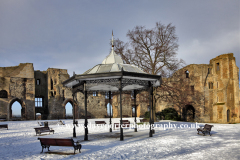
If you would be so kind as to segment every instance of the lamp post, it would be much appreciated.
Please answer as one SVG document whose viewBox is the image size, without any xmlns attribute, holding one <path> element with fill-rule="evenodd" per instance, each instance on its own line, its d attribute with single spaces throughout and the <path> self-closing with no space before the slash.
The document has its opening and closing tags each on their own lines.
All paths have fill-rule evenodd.
<svg viewBox="0 0 240 160">
<path fill-rule="evenodd" d="M 75 111 L 74 98 L 74 93 L 73 96 L 73 127 L 74 125 L 73 130 L 73 137 L 76 137 L 76 133 L 75 122 Z"/>
<path fill-rule="evenodd" d="M 111 114 L 112 109 L 111 100 L 111 91 L 109 91 L 108 95 L 109 93 L 109 103 L 110 107 L 109 105 L 110 113 L 110 130 L 108 131 L 112 132 L 112 125 L 111 118 L 112 112 Z"/>
</svg>

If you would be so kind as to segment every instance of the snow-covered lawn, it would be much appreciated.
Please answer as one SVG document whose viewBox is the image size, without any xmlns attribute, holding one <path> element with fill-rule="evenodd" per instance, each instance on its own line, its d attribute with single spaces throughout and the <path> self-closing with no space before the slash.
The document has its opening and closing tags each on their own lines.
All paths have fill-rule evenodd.
<svg viewBox="0 0 240 160">
<path fill-rule="evenodd" d="M 154 124 L 159 126 L 155 128 L 155 133 L 153 137 L 149 137 L 149 128 L 140 128 L 135 133 L 133 128 L 128 129 L 124 129 L 124 141 L 120 141 L 119 136 L 119 128 L 110 133 L 108 128 L 94 127 L 89 128 L 89 141 L 83 141 L 84 137 L 83 119 L 78 119 L 79 127 L 76 127 L 77 137 L 73 141 L 79 141 L 82 145 L 81 154 L 77 150 L 75 156 L 73 147 L 61 147 L 51 146 L 49 152 L 44 148 L 44 153 L 40 153 L 42 149 L 38 137 L 72 138 L 73 133 L 72 120 L 64 120 L 67 125 L 50 125 L 49 127 L 55 130 L 55 134 L 42 133 L 42 136 L 36 136 L 34 128 L 41 127 L 36 123 L 40 121 L 14 121 L 0 122 L 0 124 L 8 124 L 9 130 L 5 129 L 0 129 L 0 159 L 24 159 L 28 160 L 47 159 L 138 159 L 206 159 L 240 159 L 240 124 L 213 124 L 212 132 L 213 136 L 205 135 L 207 136 L 198 135 L 196 129 L 195 123 L 167 121 L 161 121 Z M 89 125 L 94 124 L 94 120 L 105 120 L 108 124 L 110 119 L 89 119 Z M 114 118 L 113 123 L 119 122 L 119 118 Z M 133 123 L 133 118 L 123 118 L 130 120 L 131 124 Z M 172 124 L 171 128 L 169 128 L 169 124 Z"/>
</svg>

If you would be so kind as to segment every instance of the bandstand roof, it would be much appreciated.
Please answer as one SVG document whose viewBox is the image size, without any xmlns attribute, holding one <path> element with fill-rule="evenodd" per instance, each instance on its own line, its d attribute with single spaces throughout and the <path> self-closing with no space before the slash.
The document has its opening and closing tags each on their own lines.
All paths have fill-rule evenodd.
<svg viewBox="0 0 240 160">
<path fill-rule="evenodd" d="M 114 51 L 113 40 L 112 36 L 112 50 L 110 54 L 103 60 L 101 64 L 99 64 L 88 70 L 82 74 L 75 74 L 67 80 L 63 82 L 63 86 L 74 88 L 78 87 L 83 89 L 83 85 L 85 82 L 86 86 L 85 89 L 88 91 L 118 91 L 120 87 L 120 82 L 122 85 L 122 90 L 140 90 L 144 89 L 149 86 L 149 82 L 154 86 L 161 86 L 161 75 L 152 75 L 145 72 L 136 66 L 129 64 L 124 64 L 122 59 Z"/>
</svg>

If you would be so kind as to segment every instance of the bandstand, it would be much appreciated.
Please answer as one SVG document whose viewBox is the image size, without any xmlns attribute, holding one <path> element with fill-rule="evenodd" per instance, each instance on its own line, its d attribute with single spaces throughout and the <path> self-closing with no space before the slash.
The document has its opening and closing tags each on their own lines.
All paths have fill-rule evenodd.
<svg viewBox="0 0 240 160">
<path fill-rule="evenodd" d="M 119 95 L 120 99 L 120 140 L 122 141 L 124 140 L 123 136 L 122 119 L 122 94 L 127 93 L 131 93 L 133 90 L 134 96 L 135 110 L 136 112 L 136 94 L 142 91 L 149 91 L 149 96 L 150 114 L 153 107 L 153 87 L 157 87 L 161 85 L 161 76 L 157 75 L 153 75 L 146 73 L 136 66 L 129 64 L 124 64 L 123 60 L 114 51 L 113 38 L 112 34 L 112 49 L 110 54 L 103 60 L 101 64 L 99 64 L 88 70 L 82 74 L 75 74 L 67 80 L 63 82 L 63 86 L 72 88 L 73 101 L 77 92 L 80 92 L 84 94 L 85 114 L 85 123 L 84 121 L 85 133 L 84 140 L 88 140 L 88 127 L 87 104 L 87 100 L 88 94 L 93 92 L 104 93 L 108 92 L 108 94 L 114 93 L 115 95 Z M 74 118 L 73 122 L 74 126 L 73 131 L 73 137 L 76 137 L 75 124 L 76 124 L 75 119 L 75 106 L 74 109 L 73 118 Z M 153 128 L 149 127 L 149 137 L 153 137 Z M 153 111 L 150 115 L 150 121 L 149 119 L 150 126 L 154 123 L 152 117 Z M 136 113 L 135 115 L 135 127 L 134 131 L 137 132 L 136 121 Z M 111 114 L 110 117 L 110 132 L 112 132 L 111 123 Z M 109 96 L 109 102 L 111 97 Z"/>
</svg>

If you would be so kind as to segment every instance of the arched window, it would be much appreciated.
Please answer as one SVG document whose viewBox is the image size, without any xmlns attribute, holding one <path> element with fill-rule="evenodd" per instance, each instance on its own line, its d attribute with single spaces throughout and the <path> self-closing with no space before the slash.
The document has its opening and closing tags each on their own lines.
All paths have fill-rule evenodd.
<svg viewBox="0 0 240 160">
<path fill-rule="evenodd" d="M 21 113 L 22 106 L 21 105 L 18 101 L 16 101 L 12 104 L 11 108 L 12 114 L 12 118 L 18 119 L 21 118 L 22 114 Z"/>
<path fill-rule="evenodd" d="M 0 98 L 8 98 L 8 94 L 6 90 L 1 90 L 0 93 Z"/>
<path fill-rule="evenodd" d="M 66 117 L 64 118 L 68 119 L 72 119 L 73 117 L 73 107 L 71 103 L 69 101 L 65 106 L 65 113 Z"/>
<path fill-rule="evenodd" d="M 220 70 L 220 66 L 219 63 L 216 63 L 216 70 L 219 71 Z"/>
<path fill-rule="evenodd" d="M 51 90 L 53 90 L 53 80 L 51 78 Z"/>
<path fill-rule="evenodd" d="M 187 69 L 185 72 L 186 76 L 186 78 L 189 78 L 189 71 Z"/>
<path fill-rule="evenodd" d="M 65 97 L 64 90 L 62 90 L 63 102 L 65 99 Z"/>
<path fill-rule="evenodd" d="M 112 118 L 113 111 L 112 106 L 109 102 L 107 105 L 107 114 L 109 118 L 111 116 Z"/>
</svg>

